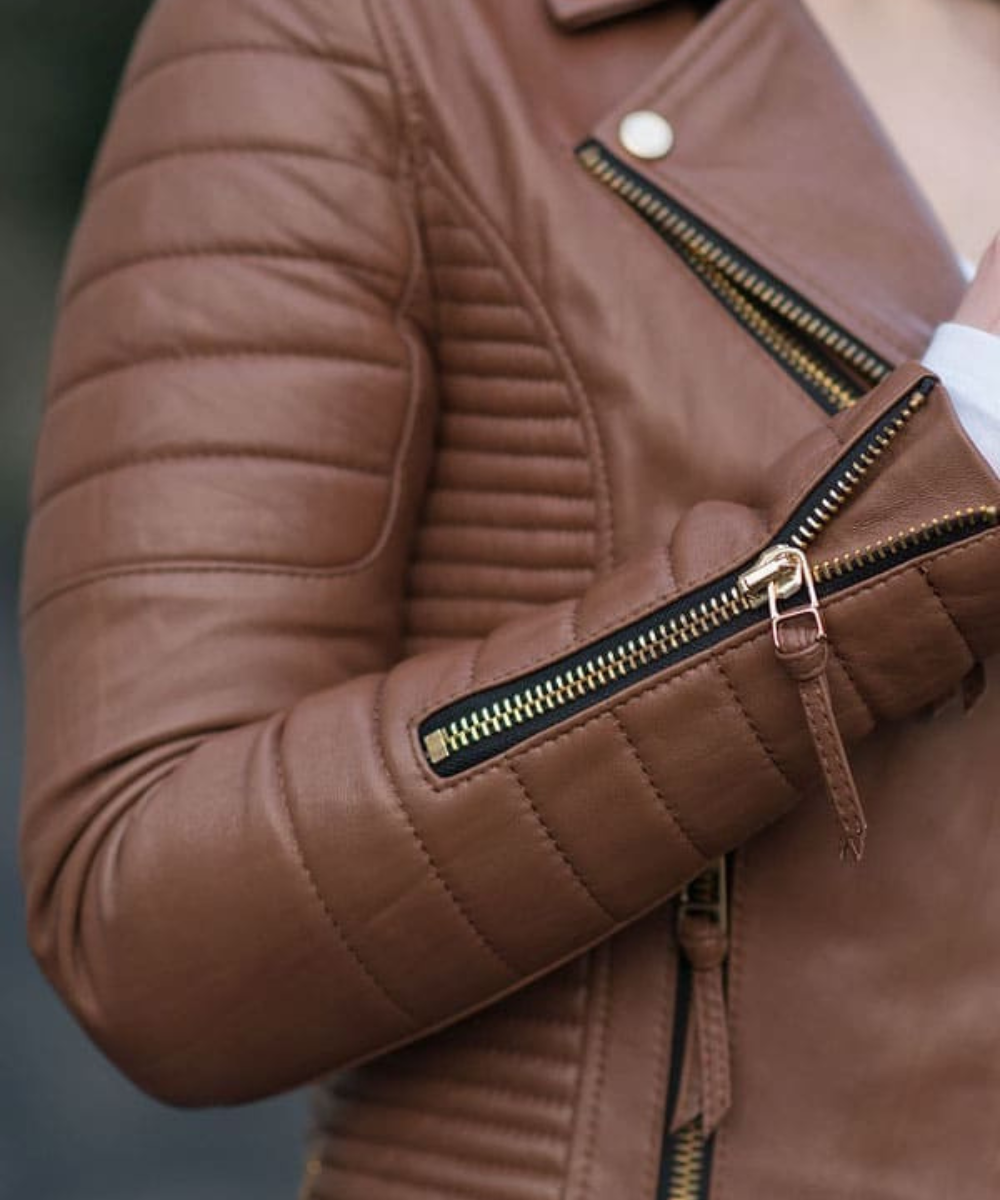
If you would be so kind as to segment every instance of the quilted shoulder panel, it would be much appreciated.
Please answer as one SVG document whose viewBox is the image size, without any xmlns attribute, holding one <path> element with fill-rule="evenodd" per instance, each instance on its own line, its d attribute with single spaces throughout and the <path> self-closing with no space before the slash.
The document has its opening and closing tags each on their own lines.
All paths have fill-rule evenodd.
<svg viewBox="0 0 1000 1200">
<path fill-rule="evenodd" d="M 311 569 L 348 569 L 372 554 L 388 522 L 393 477 L 418 370 L 429 377 L 413 313 L 419 263 L 392 87 L 361 3 L 261 0 L 161 0 L 139 37 L 92 175 L 64 273 L 47 402 L 36 459 L 24 585 L 29 605 L 96 572 L 170 562 L 252 563 Z"/>
<path fill-rule="evenodd" d="M 421 193 L 422 224 L 435 322 L 433 347 L 438 389 L 438 413 L 433 464 L 407 580 L 407 625 L 410 649 L 424 649 L 453 637 L 483 635 L 505 618 L 544 603 L 576 595 L 586 587 L 597 569 L 599 520 L 593 454 L 578 397 L 574 395 L 563 360 L 532 297 L 512 270 L 508 252 L 438 166 L 431 170 Z"/>
</svg>

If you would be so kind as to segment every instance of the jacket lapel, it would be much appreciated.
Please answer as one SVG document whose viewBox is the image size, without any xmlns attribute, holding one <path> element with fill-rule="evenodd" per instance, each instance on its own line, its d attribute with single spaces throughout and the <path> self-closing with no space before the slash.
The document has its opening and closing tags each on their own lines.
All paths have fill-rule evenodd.
<svg viewBox="0 0 1000 1200">
<path fill-rule="evenodd" d="M 633 170 L 671 197 L 892 362 L 922 352 L 934 323 L 946 318 L 961 294 L 962 279 L 942 232 L 863 100 L 799 0 L 719 0 L 693 31 L 589 129 L 589 136 L 623 157 Z M 631 157 L 621 142 L 621 120 L 637 110 L 651 110 L 669 121 L 673 133 L 672 150 L 646 159 Z M 591 20 L 610 6 L 593 0 L 547 0 L 550 4 L 589 10 Z"/>
</svg>

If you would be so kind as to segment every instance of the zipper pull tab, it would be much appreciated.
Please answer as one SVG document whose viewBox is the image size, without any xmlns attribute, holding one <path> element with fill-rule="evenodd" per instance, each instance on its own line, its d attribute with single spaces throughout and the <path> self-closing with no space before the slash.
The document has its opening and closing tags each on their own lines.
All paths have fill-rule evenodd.
<svg viewBox="0 0 1000 1200">
<path fill-rule="evenodd" d="M 728 1025 L 723 979 L 723 968 L 728 952 L 728 913 L 726 865 L 723 857 L 699 876 L 679 895 L 677 940 L 692 969 L 692 1003 L 697 1037 L 702 1133 L 707 1138 L 717 1129 L 731 1106 L 732 1094 Z"/>
<path fill-rule="evenodd" d="M 825 783 L 827 793 L 842 832 L 841 857 L 858 862 L 863 858 L 867 828 L 866 818 L 837 722 L 827 677 L 828 643 L 812 572 L 805 554 L 795 547 L 780 544 L 768 549 L 740 579 L 740 589 L 751 603 L 762 603 L 765 589 L 771 617 L 771 629 L 777 657 L 798 687 L 805 716 Z M 804 588 L 807 602 L 782 610 L 779 602 L 795 595 Z"/>
</svg>

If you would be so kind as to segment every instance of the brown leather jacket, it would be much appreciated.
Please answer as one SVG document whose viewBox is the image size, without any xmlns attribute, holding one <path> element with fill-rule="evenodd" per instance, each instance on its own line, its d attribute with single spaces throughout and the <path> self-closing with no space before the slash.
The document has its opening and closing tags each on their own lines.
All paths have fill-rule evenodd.
<svg viewBox="0 0 1000 1200">
<path fill-rule="evenodd" d="M 631 0 L 160 0 L 130 61 L 67 263 L 22 573 L 27 736 L 22 849 L 33 951 L 81 1024 L 136 1084 L 177 1105 L 231 1104 L 320 1079 L 306 1196 L 327 1200 L 652 1200 L 653 1196 L 730 1200 L 994 1200 L 1000 1189 L 1000 823 L 996 808 L 1000 688 L 982 691 L 985 660 L 1000 648 L 999 482 L 958 427 L 948 393 L 914 361 L 961 291 L 940 229 L 797 0 L 722 0 L 711 8 Z"/>
</svg>

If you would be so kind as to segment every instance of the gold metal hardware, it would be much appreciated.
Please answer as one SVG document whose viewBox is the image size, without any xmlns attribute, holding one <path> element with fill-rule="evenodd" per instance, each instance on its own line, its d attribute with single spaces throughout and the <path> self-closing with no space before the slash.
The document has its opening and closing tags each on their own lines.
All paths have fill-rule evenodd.
<svg viewBox="0 0 1000 1200">
<path fill-rule="evenodd" d="M 819 583 L 827 582 L 846 576 L 897 556 L 901 553 L 950 534 L 978 526 L 988 527 L 998 524 L 998 508 L 992 504 L 957 510 L 930 521 L 900 531 L 894 535 L 876 541 L 862 548 L 812 565 L 813 578 Z"/>
<path fill-rule="evenodd" d="M 730 588 L 635 637 L 624 640 L 612 648 L 542 682 L 515 692 L 491 705 L 483 706 L 446 725 L 430 730 L 423 738 L 425 753 L 432 764 L 440 763 L 457 751 L 484 738 L 521 725 L 540 713 L 555 711 L 574 700 L 595 692 L 611 680 L 626 678 L 640 668 L 664 658 L 672 652 L 697 640 L 728 622 L 748 607 L 735 588 Z"/>
<path fill-rule="evenodd" d="M 776 548 L 785 564 L 794 563 L 794 578 L 799 582 L 799 589 L 781 591 L 779 583 L 773 579 L 768 585 L 767 592 L 773 642 L 777 650 L 782 650 L 781 627 L 783 623 L 805 616 L 811 618 L 814 623 L 816 640 L 826 640 L 826 632 L 820 609 L 813 575 L 804 552 L 788 545 Z M 796 594 L 804 584 L 807 596 L 807 602 L 785 610 L 780 609 L 779 600 Z"/>
<path fill-rule="evenodd" d="M 751 604 L 758 605 L 767 597 L 774 645 L 781 650 L 780 628 L 783 623 L 798 617 L 808 616 L 814 621 L 817 638 L 824 640 L 826 636 L 812 570 L 804 552 L 796 547 L 779 543 L 764 552 L 752 566 L 739 577 L 739 587 Z M 808 602 L 783 611 L 779 607 L 779 601 L 789 599 L 805 587 Z"/>
<path fill-rule="evenodd" d="M 738 585 L 741 592 L 753 607 L 764 603 L 773 590 L 779 598 L 787 598 L 799 591 L 802 585 L 805 559 L 797 557 L 798 552 L 792 547 L 778 544 L 764 551 L 755 563 L 739 576 Z"/>
<path fill-rule="evenodd" d="M 424 744 L 428 759 L 433 765 L 447 758 L 450 752 L 446 732 L 442 729 L 435 729 L 425 737 Z"/>
<path fill-rule="evenodd" d="M 705 283 L 770 352 L 833 408 L 849 408 L 869 388 L 886 377 L 892 366 L 792 292 L 689 216 L 668 197 L 623 169 L 599 144 L 591 142 L 578 149 L 578 158 L 586 169 L 638 211 L 673 246 Z M 837 368 L 841 362 L 850 375 Z"/>
<path fill-rule="evenodd" d="M 678 1130 L 672 1141 L 671 1170 L 669 1185 L 664 1200 L 698 1200 L 701 1194 L 706 1167 L 705 1149 L 706 1139 L 702 1131 L 700 1117 L 696 1117 L 693 1121 Z"/>
<path fill-rule="evenodd" d="M 728 935 L 728 887 L 725 857 L 720 857 L 710 866 L 706 868 L 679 893 L 677 911 L 678 924 L 688 915 L 699 915 L 708 917 L 714 921 L 724 935 Z"/>
</svg>

